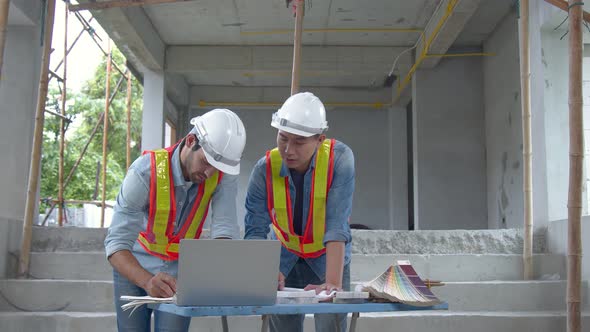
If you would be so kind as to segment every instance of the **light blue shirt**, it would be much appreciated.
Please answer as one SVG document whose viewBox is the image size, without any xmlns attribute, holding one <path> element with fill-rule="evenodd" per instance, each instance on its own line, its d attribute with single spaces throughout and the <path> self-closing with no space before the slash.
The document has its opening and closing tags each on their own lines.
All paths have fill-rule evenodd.
<svg viewBox="0 0 590 332">
<path fill-rule="evenodd" d="M 143 268 L 153 274 L 163 271 L 176 277 L 177 271 L 177 261 L 166 261 L 147 253 L 137 241 L 139 232 L 145 231 L 147 226 L 149 209 L 149 187 L 151 172 L 151 164 L 150 155 L 146 154 L 139 158 L 131 165 L 123 182 L 115 204 L 113 217 L 104 243 L 107 257 L 120 250 L 130 250 Z M 223 173 L 223 178 L 212 195 L 211 204 L 209 211 L 211 223 L 211 238 L 225 237 L 234 239 L 239 237 L 239 228 L 237 223 L 236 200 L 238 177 Z M 171 159 L 172 174 L 174 186 L 177 211 L 174 230 L 175 234 L 180 230 L 192 208 L 197 195 L 199 185 L 185 181 L 182 173 L 179 156 L 180 148 L 176 148 Z"/>
<path fill-rule="evenodd" d="M 324 245 L 329 241 L 345 242 L 345 265 L 350 263 L 351 255 L 351 233 L 349 225 L 349 218 L 351 214 L 355 180 L 354 156 L 350 148 L 342 142 L 337 141 L 334 147 L 334 170 L 332 184 L 328 193 L 326 212 L 326 221 L 324 239 Z M 266 173 L 266 157 L 262 157 L 256 164 L 251 174 L 246 198 L 245 239 L 266 239 L 270 231 L 271 221 L 267 206 Z M 312 172 L 315 167 L 315 153 L 309 167 L 304 176 L 303 215 L 303 229 L 306 230 L 310 201 L 312 178 Z M 286 277 L 296 263 L 299 257 L 282 246 L 281 253 L 280 270 Z M 319 277 L 324 277 L 326 270 L 326 254 L 319 257 L 305 260 Z M 296 197 L 295 186 L 290 176 L 289 178 L 289 188 L 291 197 Z M 284 162 L 279 176 L 283 177 L 291 175 Z M 270 238 L 277 239 L 273 231 Z M 292 211 L 294 208 L 294 200 L 292 200 Z"/>
</svg>

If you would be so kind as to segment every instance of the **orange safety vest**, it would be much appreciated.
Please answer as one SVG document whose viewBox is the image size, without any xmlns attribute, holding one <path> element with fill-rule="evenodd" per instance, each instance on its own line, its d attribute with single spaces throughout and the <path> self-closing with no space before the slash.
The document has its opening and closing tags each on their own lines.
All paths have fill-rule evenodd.
<svg viewBox="0 0 590 332">
<path fill-rule="evenodd" d="M 332 139 L 326 139 L 316 153 L 315 167 L 312 173 L 312 184 L 309 211 L 306 227 L 302 236 L 295 233 L 293 226 L 293 217 L 288 176 L 283 178 L 279 175 L 282 168 L 282 159 L 277 148 L 266 153 L 266 171 L 267 203 L 273 229 L 277 237 L 286 249 L 303 258 L 316 258 L 325 253 L 325 247 L 323 241 L 325 229 L 327 194 L 331 186 L 334 166 L 334 146 L 336 141 Z"/>
<path fill-rule="evenodd" d="M 191 210 L 182 227 L 175 236 L 174 231 L 174 225 L 176 218 L 176 205 L 171 163 L 173 151 L 178 144 L 168 148 L 145 152 L 151 155 L 150 197 L 148 222 L 146 231 L 140 233 L 137 239 L 146 252 L 167 261 L 173 261 L 178 259 L 179 245 L 180 240 L 186 238 L 199 239 L 208 212 L 209 206 L 212 195 L 223 176 L 222 172 L 217 171 L 205 181 L 199 185 L 198 192 Z"/>
</svg>

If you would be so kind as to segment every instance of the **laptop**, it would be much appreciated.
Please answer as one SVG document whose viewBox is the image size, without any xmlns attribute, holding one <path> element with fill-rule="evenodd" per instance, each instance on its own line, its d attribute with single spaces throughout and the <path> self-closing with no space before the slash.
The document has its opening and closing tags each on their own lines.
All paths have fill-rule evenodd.
<svg viewBox="0 0 590 332">
<path fill-rule="evenodd" d="M 274 305 L 276 301 L 280 256 L 280 242 L 275 240 L 244 240 L 200 239 L 183 239 L 180 243 L 177 283 L 176 304 L 180 306 L 233 306 Z"/>
</svg>

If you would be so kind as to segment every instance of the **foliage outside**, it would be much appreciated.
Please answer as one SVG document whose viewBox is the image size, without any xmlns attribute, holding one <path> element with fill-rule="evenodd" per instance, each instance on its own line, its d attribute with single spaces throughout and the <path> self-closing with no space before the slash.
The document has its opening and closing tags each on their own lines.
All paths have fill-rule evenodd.
<svg viewBox="0 0 590 332">
<path fill-rule="evenodd" d="M 80 92 L 67 91 L 66 111 L 67 117 L 73 121 L 66 125 L 66 142 L 64 154 L 64 181 L 81 153 L 105 107 L 106 57 L 104 57 L 100 65 L 96 68 L 94 77 L 86 82 Z M 107 141 L 107 171 L 106 200 L 114 200 L 126 172 L 126 152 L 127 118 L 126 96 L 127 82 L 124 78 L 109 109 L 109 119 Z M 98 164 L 102 162 L 103 125 L 101 124 L 69 184 L 64 190 L 64 199 L 87 200 L 101 200 L 101 168 Z M 58 199 L 60 121 L 59 117 L 46 113 L 43 140 L 40 195 L 42 202 L 40 209 L 42 213 L 49 206 L 45 199 Z M 132 76 L 131 117 L 131 162 L 140 156 L 141 149 L 142 85 Z M 46 108 L 57 113 L 61 113 L 61 85 L 54 79 L 50 84 Z M 111 97 L 122 75 L 113 66 L 110 81 Z M 113 48 L 113 62 L 119 64 L 119 68 L 124 68 L 125 59 L 118 49 Z M 98 186 L 95 185 L 98 176 Z"/>
</svg>

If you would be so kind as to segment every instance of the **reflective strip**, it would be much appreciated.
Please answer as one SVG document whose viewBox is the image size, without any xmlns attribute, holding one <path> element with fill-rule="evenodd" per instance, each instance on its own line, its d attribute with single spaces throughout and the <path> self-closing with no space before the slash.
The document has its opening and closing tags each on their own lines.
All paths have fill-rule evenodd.
<svg viewBox="0 0 590 332">
<path fill-rule="evenodd" d="M 328 170 L 331 146 L 331 140 L 325 140 L 318 151 L 316 161 L 313 180 L 313 186 L 312 190 L 313 196 L 313 231 L 311 235 L 312 239 L 311 243 L 303 245 L 306 252 L 313 252 L 324 248 L 323 241 L 325 230 L 326 214 L 327 196 Z"/>
<path fill-rule="evenodd" d="M 219 172 L 215 172 L 214 175 L 209 178 L 205 181 L 205 186 L 203 195 L 199 202 L 195 202 L 199 204 L 199 205 L 195 214 L 191 221 L 190 226 L 183 238 L 191 239 L 195 237 L 198 231 L 206 216 L 206 212 L 208 209 L 211 197 L 213 193 L 217 186 L 219 177 Z"/>
<path fill-rule="evenodd" d="M 281 118 L 278 114 L 278 112 L 275 112 L 272 117 L 272 122 L 277 125 L 279 126 L 286 127 L 294 129 L 313 134 L 321 134 L 327 131 L 328 127 L 327 126 L 323 128 L 315 128 L 303 125 L 296 123 L 284 118 Z"/>
<path fill-rule="evenodd" d="M 156 210 L 154 216 L 154 221 L 152 230 L 155 237 L 155 243 L 162 244 L 169 242 L 166 233 L 168 223 L 171 204 L 171 193 L 169 172 L 169 152 L 163 149 L 161 149 L 154 151 L 155 159 L 156 183 L 156 193 L 155 197 L 156 201 Z M 159 253 L 165 253 L 165 249 L 164 251 Z"/>
</svg>

